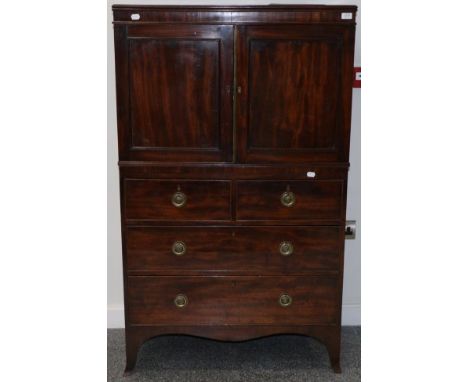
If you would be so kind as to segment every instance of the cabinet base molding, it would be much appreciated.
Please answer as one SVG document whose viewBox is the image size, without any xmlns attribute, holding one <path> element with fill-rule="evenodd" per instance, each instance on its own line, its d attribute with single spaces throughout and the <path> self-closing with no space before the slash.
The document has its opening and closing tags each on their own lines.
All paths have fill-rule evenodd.
<svg viewBox="0 0 468 382">
<path fill-rule="evenodd" d="M 300 335 L 312 337 L 325 345 L 329 355 L 331 366 L 335 373 L 341 373 L 340 358 L 341 334 L 341 326 L 288 326 L 254 325 L 211 326 L 131 326 L 126 328 L 126 363 L 125 374 L 130 374 L 134 369 L 136 365 L 138 353 L 142 345 L 147 341 L 155 337 L 166 335 L 184 335 L 228 342 L 238 342 L 252 340 L 275 335 Z"/>
</svg>

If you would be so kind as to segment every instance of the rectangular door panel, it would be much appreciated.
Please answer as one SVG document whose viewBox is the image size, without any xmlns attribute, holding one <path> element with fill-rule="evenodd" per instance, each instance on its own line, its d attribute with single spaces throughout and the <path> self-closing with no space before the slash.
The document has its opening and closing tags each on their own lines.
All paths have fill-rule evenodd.
<svg viewBox="0 0 468 382">
<path fill-rule="evenodd" d="M 118 89 L 118 107 L 123 118 L 119 118 L 119 127 L 125 146 L 121 148 L 121 160 L 144 160 L 186 162 L 213 161 L 232 161 L 232 127 L 233 27 L 222 25 L 137 25 L 129 26 L 125 38 L 120 37 L 116 47 L 117 67 L 127 79 Z M 119 54 L 119 46 L 123 50 Z"/>
<path fill-rule="evenodd" d="M 219 144 L 219 97 L 217 89 L 219 89 L 219 45 L 217 40 L 156 40 L 136 39 L 130 41 L 130 88 L 132 136 L 133 148 L 170 148 L 216 149 Z"/>
<path fill-rule="evenodd" d="M 349 97 L 351 89 L 352 54 L 347 47 L 351 42 L 347 27 L 327 26 L 283 26 L 256 26 L 240 27 L 238 35 L 237 79 L 238 87 L 238 151 L 241 162 L 331 162 L 348 160 L 344 144 L 348 140 L 350 119 L 349 105 L 343 97 Z"/>
<path fill-rule="evenodd" d="M 312 148 L 333 150 L 335 143 L 334 137 L 337 117 L 336 112 L 339 75 L 337 58 L 339 46 L 335 41 L 311 40 L 298 41 L 294 40 L 252 40 L 250 46 L 250 58 L 249 73 L 251 77 L 249 85 L 249 103 L 250 129 L 249 146 L 254 149 L 303 149 Z"/>
</svg>

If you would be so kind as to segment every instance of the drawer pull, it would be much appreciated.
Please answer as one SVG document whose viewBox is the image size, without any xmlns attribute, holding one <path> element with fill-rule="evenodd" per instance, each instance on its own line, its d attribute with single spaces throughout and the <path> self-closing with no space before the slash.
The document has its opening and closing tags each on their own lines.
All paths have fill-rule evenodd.
<svg viewBox="0 0 468 382">
<path fill-rule="evenodd" d="M 179 256 L 181 256 L 185 254 L 186 250 L 186 246 L 184 242 L 180 241 L 175 241 L 172 247 L 172 251 L 174 255 Z"/>
<path fill-rule="evenodd" d="M 281 196 L 281 202 L 284 206 L 288 207 L 292 207 L 295 203 L 296 199 L 294 193 L 290 191 L 285 191 Z"/>
<path fill-rule="evenodd" d="M 183 192 L 179 191 L 178 191 L 174 193 L 171 200 L 172 200 L 172 204 L 176 207 L 179 208 L 183 207 L 186 203 L 187 201 L 187 197 Z"/>
<path fill-rule="evenodd" d="M 183 308 L 187 306 L 188 304 L 188 300 L 187 296 L 183 294 L 180 294 L 176 296 L 174 300 L 174 303 L 177 308 Z"/>
<path fill-rule="evenodd" d="M 292 297 L 287 294 L 282 294 L 279 298 L 279 302 L 280 306 L 285 307 L 287 307 L 291 305 L 292 303 Z"/>
<path fill-rule="evenodd" d="M 279 247 L 279 252 L 280 250 L 281 255 L 286 256 L 293 254 L 294 250 L 294 248 L 291 242 L 290 242 L 285 241 L 281 243 Z"/>
</svg>

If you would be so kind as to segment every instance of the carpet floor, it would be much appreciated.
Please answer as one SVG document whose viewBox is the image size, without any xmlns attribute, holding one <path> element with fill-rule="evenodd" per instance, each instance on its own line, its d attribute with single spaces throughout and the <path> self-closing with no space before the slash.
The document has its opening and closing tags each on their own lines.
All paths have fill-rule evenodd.
<svg viewBox="0 0 468 382">
<path fill-rule="evenodd" d="M 125 342 L 123 329 L 108 329 L 108 381 L 137 382 L 255 382 L 301 382 L 344 381 L 349 382 L 360 381 L 361 374 L 360 359 L 361 348 L 360 341 L 361 332 L 359 327 L 344 327 L 342 333 L 342 341 L 341 362 L 342 374 L 334 374 L 330 366 L 326 348 L 316 340 L 307 337 L 287 335 L 270 337 L 239 343 L 226 343 L 185 336 L 167 336 L 157 337 L 145 343 L 140 350 L 136 367 L 131 375 L 124 377 L 123 372 L 125 365 Z"/>
</svg>

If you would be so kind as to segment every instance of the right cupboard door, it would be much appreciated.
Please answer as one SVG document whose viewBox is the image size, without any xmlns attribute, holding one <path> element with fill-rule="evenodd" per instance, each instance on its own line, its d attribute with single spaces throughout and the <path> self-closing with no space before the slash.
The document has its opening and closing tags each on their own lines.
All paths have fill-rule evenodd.
<svg viewBox="0 0 468 382">
<path fill-rule="evenodd" d="M 353 62 L 354 26 L 334 25 L 320 25 L 271 25 L 239 26 L 236 32 L 236 118 L 239 163 L 297 162 L 343 162 L 348 160 L 348 151 L 351 111 L 352 74 Z"/>
</svg>

